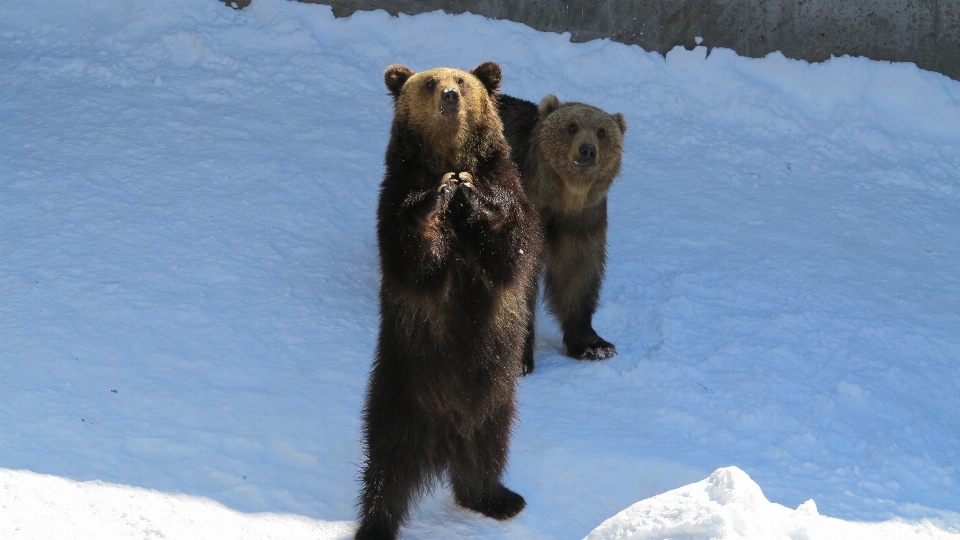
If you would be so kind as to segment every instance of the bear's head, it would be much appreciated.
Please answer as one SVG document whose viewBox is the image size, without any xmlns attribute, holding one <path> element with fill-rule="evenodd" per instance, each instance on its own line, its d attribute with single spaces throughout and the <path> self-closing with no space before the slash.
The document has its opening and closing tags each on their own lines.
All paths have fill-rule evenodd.
<svg viewBox="0 0 960 540">
<path fill-rule="evenodd" d="M 417 73 L 402 65 L 396 64 L 388 67 L 384 75 L 385 83 L 394 100 L 395 108 L 395 122 L 399 119 L 422 136 L 427 144 L 441 152 L 447 149 L 456 152 L 480 132 L 502 132 L 502 125 L 494 103 L 501 81 L 502 74 L 499 65 L 493 62 L 487 62 L 468 72 L 457 69 L 441 67 Z"/>
<path fill-rule="evenodd" d="M 571 189 L 599 188 L 606 189 L 620 172 L 624 133 L 628 127 L 622 113 L 609 114 L 594 106 L 576 102 L 562 102 L 554 95 L 547 95 L 538 106 L 540 119 L 535 137 L 542 159 L 549 164 Z"/>
</svg>

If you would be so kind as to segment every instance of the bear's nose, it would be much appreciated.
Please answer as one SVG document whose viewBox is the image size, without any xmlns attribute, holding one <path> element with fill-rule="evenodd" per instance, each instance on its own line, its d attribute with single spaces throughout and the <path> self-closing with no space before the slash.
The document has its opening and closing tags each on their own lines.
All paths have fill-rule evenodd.
<svg viewBox="0 0 960 540">
<path fill-rule="evenodd" d="M 458 103 L 459 99 L 459 93 L 457 89 L 453 88 L 448 88 L 443 91 L 442 95 L 442 99 L 444 103 L 450 104 L 454 104 Z"/>
<path fill-rule="evenodd" d="M 594 145 L 587 143 L 583 143 L 579 148 L 579 153 L 581 157 L 584 161 L 591 161 L 596 159 L 596 149 Z"/>
</svg>

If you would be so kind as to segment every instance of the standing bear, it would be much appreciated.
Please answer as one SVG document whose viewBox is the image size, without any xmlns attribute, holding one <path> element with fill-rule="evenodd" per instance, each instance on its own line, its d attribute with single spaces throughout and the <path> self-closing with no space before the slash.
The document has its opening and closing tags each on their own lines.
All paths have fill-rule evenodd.
<svg viewBox="0 0 960 540">
<path fill-rule="evenodd" d="M 624 136 L 627 126 L 622 113 L 609 114 L 596 107 L 576 102 L 561 103 L 555 95 L 547 95 L 539 105 L 502 94 L 499 109 L 513 158 L 520 168 L 526 193 L 538 211 L 545 234 L 545 248 L 542 262 L 548 310 L 558 319 L 568 355 L 578 359 L 595 361 L 617 355 L 615 346 L 598 335 L 591 324 L 597 307 L 606 261 L 607 197 L 609 188 L 620 171 Z M 534 319 L 531 315 L 528 337 L 524 347 L 523 371 L 528 374 L 534 370 Z M 539 272 L 528 297 L 531 314 L 536 312 Z"/>
<path fill-rule="evenodd" d="M 385 159 L 386 169 L 379 196 L 377 230 L 381 270 L 379 335 L 363 413 L 363 439 L 365 453 L 357 539 L 394 539 L 406 518 L 411 502 L 446 472 L 457 504 L 498 520 L 510 519 L 525 508 L 524 498 L 501 484 L 515 412 L 515 394 L 528 327 L 528 289 L 533 284 L 542 242 L 539 221 L 525 194 L 496 109 L 501 70 L 497 63 L 487 62 L 469 72 L 444 67 L 417 73 L 402 65 L 391 65 L 385 72 L 385 84 L 394 98 L 395 113 Z"/>
</svg>

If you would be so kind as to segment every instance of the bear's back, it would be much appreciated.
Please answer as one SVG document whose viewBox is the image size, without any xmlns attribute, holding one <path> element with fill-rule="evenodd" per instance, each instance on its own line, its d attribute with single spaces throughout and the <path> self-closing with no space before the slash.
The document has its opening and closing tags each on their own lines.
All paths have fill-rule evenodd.
<svg viewBox="0 0 960 540">
<path fill-rule="evenodd" d="M 534 103 L 507 95 L 500 94 L 499 99 L 499 111 L 503 126 L 504 135 L 511 148 L 511 156 L 513 160 L 520 168 L 522 174 L 529 174 L 525 169 L 534 129 L 539 119 L 538 106 Z"/>
</svg>

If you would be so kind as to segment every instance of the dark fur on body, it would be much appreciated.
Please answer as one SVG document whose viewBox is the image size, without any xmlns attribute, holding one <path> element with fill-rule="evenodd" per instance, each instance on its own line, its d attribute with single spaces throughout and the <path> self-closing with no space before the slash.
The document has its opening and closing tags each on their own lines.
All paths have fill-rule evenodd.
<svg viewBox="0 0 960 540">
<path fill-rule="evenodd" d="M 592 318 L 597 308 L 606 263 L 607 193 L 620 170 L 623 134 L 627 124 L 620 113 L 610 115 L 595 107 L 579 103 L 562 103 L 553 95 L 548 96 L 539 104 L 501 94 L 499 111 L 503 122 L 505 135 L 512 148 L 512 157 L 520 168 L 524 187 L 540 216 L 545 235 L 545 247 L 542 262 L 548 310 L 558 319 L 568 354 L 575 358 L 589 360 L 606 359 L 616 354 L 615 346 L 598 335 L 592 326 Z M 534 338 L 535 322 L 532 315 L 524 351 L 524 374 L 534 370 Z M 531 313 L 535 314 L 538 296 L 536 277 L 527 299 Z"/>
<path fill-rule="evenodd" d="M 501 484 L 515 412 L 515 389 L 522 362 L 521 354 L 529 317 L 526 296 L 540 250 L 541 236 L 538 220 L 523 191 L 495 108 L 501 69 L 488 62 L 469 72 L 440 68 L 417 74 L 402 66 L 390 66 L 384 76 L 397 108 L 386 154 L 386 173 L 380 190 L 377 229 L 381 266 L 380 331 L 363 414 L 364 449 L 366 454 L 357 539 L 393 539 L 407 517 L 410 503 L 446 472 L 457 504 L 496 519 L 510 519 L 525 507 L 524 499 Z M 458 104 L 434 94 L 449 88 L 459 89 Z"/>
</svg>

